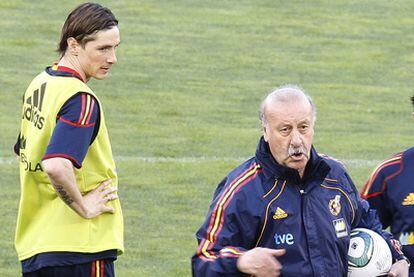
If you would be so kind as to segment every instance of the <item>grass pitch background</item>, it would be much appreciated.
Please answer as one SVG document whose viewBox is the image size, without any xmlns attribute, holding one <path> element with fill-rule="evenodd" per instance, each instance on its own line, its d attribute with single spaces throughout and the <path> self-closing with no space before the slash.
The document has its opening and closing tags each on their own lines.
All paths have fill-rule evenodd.
<svg viewBox="0 0 414 277">
<path fill-rule="evenodd" d="M 121 43 L 118 52 L 118 64 L 112 69 L 110 77 L 103 81 L 91 81 L 90 85 L 103 102 L 120 178 L 120 194 L 125 216 L 126 253 L 116 262 L 117 276 L 190 276 L 190 258 L 196 247 L 194 233 L 203 221 L 216 185 L 227 172 L 253 153 L 260 134 L 257 113 L 259 102 L 272 87 L 288 83 L 301 84 L 313 97 L 319 110 L 314 144 L 319 151 L 343 160 L 348 166 L 354 181 L 360 187 L 380 160 L 413 145 L 413 123 L 410 118 L 414 57 L 413 4 L 408 1 L 189 1 L 100 1 L 110 7 L 120 21 Z M 0 2 L 0 96 L 0 174 L 1 178 L 0 211 L 2 226 L 0 230 L 0 276 L 19 276 L 20 268 L 13 246 L 13 236 L 19 197 L 18 165 L 10 151 L 18 132 L 22 94 L 33 77 L 58 57 L 53 51 L 58 43 L 60 29 L 68 13 L 79 1 L 14 1 Z"/>
</svg>

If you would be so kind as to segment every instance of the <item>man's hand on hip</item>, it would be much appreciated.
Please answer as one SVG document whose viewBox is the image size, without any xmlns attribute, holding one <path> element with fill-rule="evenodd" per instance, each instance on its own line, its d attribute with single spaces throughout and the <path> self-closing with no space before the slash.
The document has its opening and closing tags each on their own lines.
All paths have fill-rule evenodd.
<svg viewBox="0 0 414 277">
<path fill-rule="evenodd" d="M 107 180 L 102 182 L 98 187 L 84 195 L 82 199 L 82 208 L 84 212 L 83 217 L 88 218 L 93 218 L 103 213 L 114 213 L 115 209 L 107 205 L 108 202 L 113 200 L 118 199 L 117 188 L 110 186 L 111 180 Z"/>
</svg>

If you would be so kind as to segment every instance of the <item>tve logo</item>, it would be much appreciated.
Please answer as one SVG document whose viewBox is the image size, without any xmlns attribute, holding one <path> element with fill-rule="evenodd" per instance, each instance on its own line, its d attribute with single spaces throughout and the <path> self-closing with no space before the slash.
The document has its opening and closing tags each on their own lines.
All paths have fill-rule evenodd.
<svg viewBox="0 0 414 277">
<path fill-rule="evenodd" d="M 294 244 L 294 238 L 292 234 L 290 233 L 284 234 L 278 235 L 280 234 L 275 233 L 274 237 L 276 245 L 284 244 L 285 243 L 289 245 L 290 245 Z"/>
</svg>

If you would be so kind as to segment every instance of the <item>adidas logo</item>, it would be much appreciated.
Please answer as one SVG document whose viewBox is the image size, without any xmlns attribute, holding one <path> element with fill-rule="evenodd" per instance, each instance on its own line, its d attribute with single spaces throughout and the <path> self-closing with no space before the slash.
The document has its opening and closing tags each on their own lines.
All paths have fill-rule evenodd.
<svg viewBox="0 0 414 277">
<path fill-rule="evenodd" d="M 278 206 L 273 216 L 273 219 L 282 219 L 287 217 L 288 215 L 284 210 L 279 207 Z"/>
<path fill-rule="evenodd" d="M 33 95 L 27 98 L 25 103 L 35 107 L 40 111 L 42 110 L 43 101 L 45 92 L 46 83 L 44 83 L 41 85 L 40 94 L 39 93 L 39 89 L 36 89 L 33 93 Z"/>
<path fill-rule="evenodd" d="M 406 206 L 409 205 L 414 205 L 414 193 L 409 193 L 406 197 L 402 203 L 402 205 Z"/>
<path fill-rule="evenodd" d="M 25 105 L 22 118 L 27 120 L 33 123 L 39 130 L 42 129 L 44 124 L 45 118 L 41 116 L 40 112 L 42 111 L 43 102 L 46 88 L 46 83 L 41 84 L 40 92 L 38 88 L 34 91 L 32 95 L 28 97 L 25 101 Z"/>
</svg>

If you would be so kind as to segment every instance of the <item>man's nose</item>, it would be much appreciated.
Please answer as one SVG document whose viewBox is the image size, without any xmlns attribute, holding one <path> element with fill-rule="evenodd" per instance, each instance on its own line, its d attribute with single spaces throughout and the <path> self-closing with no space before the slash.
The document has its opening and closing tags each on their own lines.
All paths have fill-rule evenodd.
<svg viewBox="0 0 414 277">
<path fill-rule="evenodd" d="M 111 49 L 107 59 L 107 62 L 111 64 L 115 64 L 117 61 L 117 59 L 115 49 L 112 49 L 112 51 Z"/>
<path fill-rule="evenodd" d="M 300 132 L 296 130 L 293 130 L 291 141 L 291 145 L 294 147 L 298 147 L 302 145 L 302 140 Z"/>
</svg>

